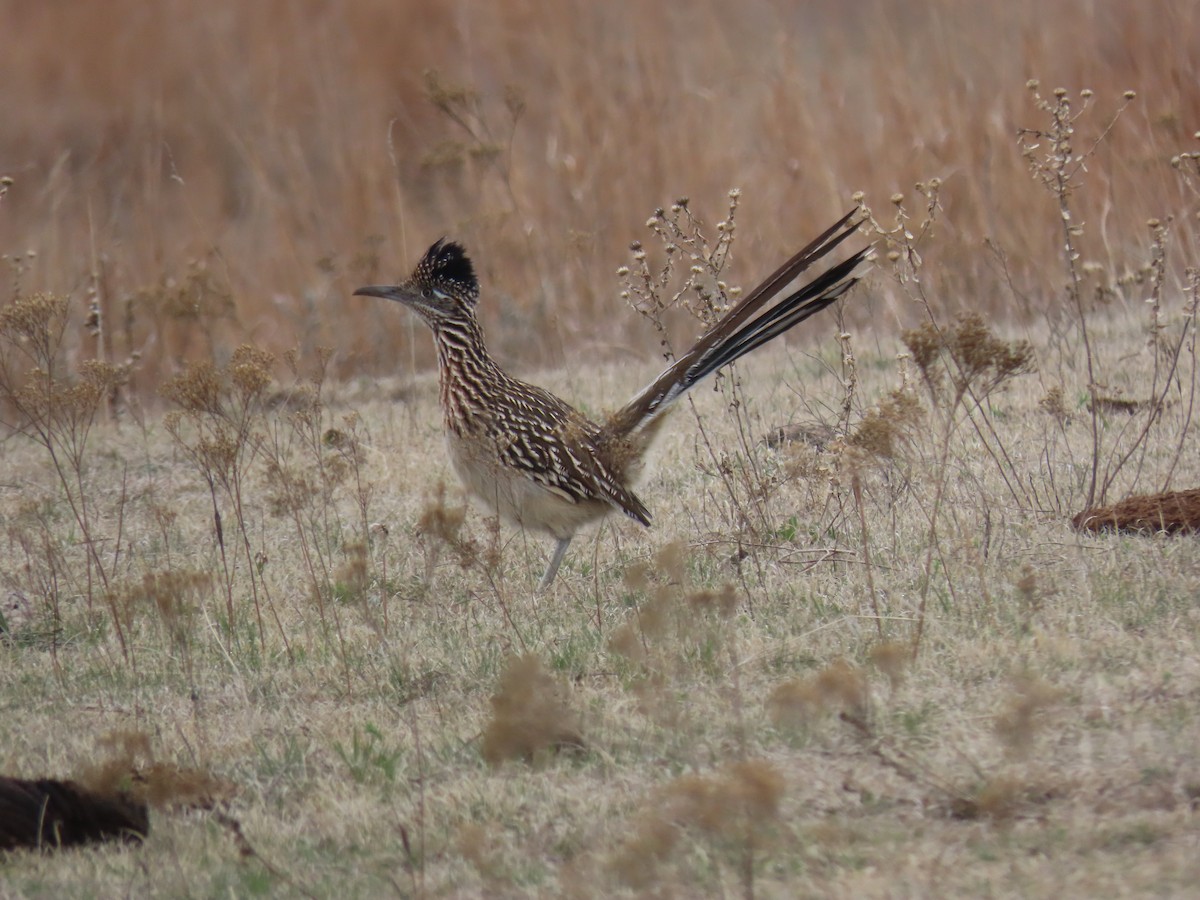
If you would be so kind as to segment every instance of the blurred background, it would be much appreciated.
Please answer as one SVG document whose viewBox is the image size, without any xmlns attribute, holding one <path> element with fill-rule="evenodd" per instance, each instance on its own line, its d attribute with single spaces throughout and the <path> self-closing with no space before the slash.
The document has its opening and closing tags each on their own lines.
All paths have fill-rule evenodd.
<svg viewBox="0 0 1200 900">
<path fill-rule="evenodd" d="M 433 364 L 429 337 L 394 306 L 349 295 L 357 285 L 402 278 L 431 241 L 444 235 L 465 241 L 483 281 L 482 319 L 496 354 L 519 371 L 556 365 L 583 348 L 596 359 L 654 355 L 655 335 L 622 301 L 617 271 L 654 210 L 684 195 L 710 226 L 726 215 L 728 189 L 743 190 L 729 282 L 749 286 L 864 194 L 867 203 L 889 222 L 896 192 L 919 214 L 923 201 L 913 184 L 940 178 L 941 213 L 925 248 L 927 291 L 947 311 L 971 307 L 1004 321 L 1027 321 L 1063 300 L 1062 226 L 1055 198 L 1034 180 L 1016 142 L 1018 127 L 1046 127 L 1025 82 L 1094 93 L 1076 139 L 1081 152 L 1100 136 L 1128 89 L 1138 93 L 1089 165 L 1089 191 L 1077 199 L 1085 224 L 1084 254 L 1115 274 L 1146 261 L 1148 218 L 1176 215 L 1174 240 L 1196 245 L 1195 199 L 1182 191 L 1171 157 L 1200 148 L 1200 3 L 1193 0 L 990 3 L 963 0 L 643 3 L 582 0 L 423 3 L 406 0 L 107 0 L 103 3 L 0 0 L 0 174 L 13 180 L 0 203 L 0 244 L 13 278 L 2 299 L 39 290 L 68 294 L 82 326 L 94 301 L 104 325 L 92 348 L 81 327 L 77 352 L 121 361 L 138 354 L 133 386 L 145 394 L 188 359 L 210 355 L 221 361 L 242 341 L 273 349 L 331 347 L 335 376 L 398 374 Z M 871 318 L 889 331 L 923 317 L 882 273 L 846 314 L 851 324 Z"/>
</svg>

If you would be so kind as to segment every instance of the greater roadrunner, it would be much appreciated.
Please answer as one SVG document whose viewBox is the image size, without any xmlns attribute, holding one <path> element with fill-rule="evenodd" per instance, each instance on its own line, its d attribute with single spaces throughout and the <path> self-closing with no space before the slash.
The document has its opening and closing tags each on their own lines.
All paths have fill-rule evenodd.
<svg viewBox="0 0 1200 900">
<path fill-rule="evenodd" d="M 441 404 L 450 459 L 466 487 L 502 516 L 525 527 L 550 534 L 558 541 L 539 589 L 544 590 L 553 580 L 576 530 L 615 509 L 648 527 L 652 516 L 633 490 L 646 452 L 672 403 L 703 378 L 774 338 L 833 303 L 858 280 L 855 270 L 871 248 L 859 251 L 768 308 L 769 301 L 813 263 L 826 255 L 857 230 L 853 210 L 801 250 L 732 308 L 684 354 L 617 411 L 598 424 L 548 391 L 509 376 L 488 353 L 475 313 L 480 288 L 472 265 L 461 245 L 441 239 L 432 245 L 404 284 L 359 287 L 355 294 L 399 301 L 417 313 L 432 329 L 437 347 Z"/>
</svg>

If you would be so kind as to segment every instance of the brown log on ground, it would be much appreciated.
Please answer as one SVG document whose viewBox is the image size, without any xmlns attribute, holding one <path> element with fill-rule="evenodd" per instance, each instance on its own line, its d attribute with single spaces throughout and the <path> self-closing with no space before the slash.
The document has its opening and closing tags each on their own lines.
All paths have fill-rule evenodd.
<svg viewBox="0 0 1200 900">
<path fill-rule="evenodd" d="M 1135 496 L 1110 506 L 1093 508 L 1077 514 L 1072 521 L 1073 527 L 1079 530 L 1095 532 L 1112 531 L 1143 533 L 1176 533 L 1200 531 L 1200 489 Z"/>
<path fill-rule="evenodd" d="M 150 829 L 146 804 L 132 801 L 121 795 L 104 795 L 89 790 L 74 782 L 52 779 L 29 780 L 0 776 L 0 850 L 23 848 L 51 849 L 101 841 L 141 841 Z"/>
</svg>

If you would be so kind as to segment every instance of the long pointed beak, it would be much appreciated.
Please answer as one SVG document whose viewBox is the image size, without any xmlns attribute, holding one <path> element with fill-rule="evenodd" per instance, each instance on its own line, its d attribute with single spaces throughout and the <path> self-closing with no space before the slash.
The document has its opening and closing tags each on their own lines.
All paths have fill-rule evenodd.
<svg viewBox="0 0 1200 900">
<path fill-rule="evenodd" d="M 371 285 L 358 288 L 354 291 L 354 295 L 370 296 L 385 299 L 400 301 L 403 297 L 403 292 L 400 286 L 378 285 Z"/>
</svg>

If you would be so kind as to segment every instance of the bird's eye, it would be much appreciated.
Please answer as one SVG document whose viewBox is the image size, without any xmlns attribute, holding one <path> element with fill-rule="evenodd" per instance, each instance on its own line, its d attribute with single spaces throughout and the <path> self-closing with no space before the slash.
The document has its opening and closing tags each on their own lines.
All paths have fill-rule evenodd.
<svg viewBox="0 0 1200 900">
<path fill-rule="evenodd" d="M 421 291 L 422 297 L 427 300 L 433 299 L 433 292 L 431 288 L 427 287 L 423 287 Z"/>
</svg>

